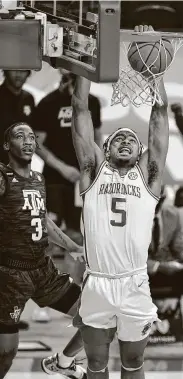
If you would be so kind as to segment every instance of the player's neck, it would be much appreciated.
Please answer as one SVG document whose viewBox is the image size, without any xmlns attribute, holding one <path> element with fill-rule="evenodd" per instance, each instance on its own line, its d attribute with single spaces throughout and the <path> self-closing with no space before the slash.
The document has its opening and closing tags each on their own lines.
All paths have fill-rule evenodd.
<svg viewBox="0 0 183 379">
<path fill-rule="evenodd" d="M 125 161 L 123 166 L 115 164 L 114 162 L 110 162 L 109 160 L 109 163 L 110 167 L 116 170 L 118 170 L 118 171 L 120 175 L 121 176 L 125 176 L 129 170 L 134 166 L 132 165 L 126 164 Z"/>
<path fill-rule="evenodd" d="M 5 82 L 4 83 L 6 87 L 11 93 L 15 95 L 19 95 L 21 93 L 22 89 L 22 88 L 17 89 L 10 85 L 12 84 L 8 83 L 8 82 L 5 78 Z"/>
<path fill-rule="evenodd" d="M 19 175 L 26 178 L 30 178 L 31 167 L 31 163 L 25 163 L 25 165 L 24 166 L 18 162 L 14 160 L 13 161 L 10 157 L 8 166 L 10 167 Z"/>
</svg>

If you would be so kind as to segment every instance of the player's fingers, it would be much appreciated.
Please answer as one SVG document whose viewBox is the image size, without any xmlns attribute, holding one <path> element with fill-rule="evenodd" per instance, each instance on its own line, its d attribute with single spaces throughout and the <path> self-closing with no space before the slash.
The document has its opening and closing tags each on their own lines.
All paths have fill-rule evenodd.
<svg viewBox="0 0 183 379">
<path fill-rule="evenodd" d="M 134 29 L 135 32 L 139 32 L 139 26 L 137 24 Z"/>
<path fill-rule="evenodd" d="M 70 254 L 75 261 L 79 260 L 81 263 L 85 262 L 83 255 L 82 255 L 79 253 L 74 252 L 70 252 Z"/>
<path fill-rule="evenodd" d="M 148 25 L 144 25 L 144 32 L 148 31 L 149 29 Z"/>
<path fill-rule="evenodd" d="M 139 32 L 143 32 L 144 30 L 144 29 L 143 25 L 139 25 Z"/>
<path fill-rule="evenodd" d="M 69 253 L 71 257 L 75 260 L 77 260 L 77 253 L 73 253 L 71 252 Z"/>
<path fill-rule="evenodd" d="M 149 31 L 154 31 L 154 27 L 153 29 L 152 25 L 149 25 Z"/>
<path fill-rule="evenodd" d="M 85 262 L 84 258 L 83 257 L 79 257 L 79 260 L 81 263 Z"/>
</svg>

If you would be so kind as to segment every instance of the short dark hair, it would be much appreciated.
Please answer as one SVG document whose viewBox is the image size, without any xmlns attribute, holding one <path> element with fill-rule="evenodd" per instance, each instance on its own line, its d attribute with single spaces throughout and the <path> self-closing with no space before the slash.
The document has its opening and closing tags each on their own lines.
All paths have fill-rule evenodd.
<svg viewBox="0 0 183 379">
<path fill-rule="evenodd" d="M 77 76 L 73 73 L 71 72 L 67 72 L 69 73 L 64 73 L 62 74 L 61 83 L 63 83 L 63 84 L 68 82 L 68 79 L 72 80 L 72 84 L 75 85 L 76 80 Z"/>
<path fill-rule="evenodd" d="M 27 71 L 27 79 L 31 74 L 31 70 L 27 69 L 28 70 L 14 70 L 17 71 Z M 7 71 L 8 72 L 13 71 L 11 70 L 2 70 L 5 77 L 6 78 Z"/>
<path fill-rule="evenodd" d="M 23 125 L 25 125 L 29 126 L 32 130 L 35 136 L 35 138 L 37 138 L 34 131 L 30 125 L 28 123 L 24 122 L 19 122 L 12 124 L 4 133 L 4 142 L 5 144 L 9 142 L 11 138 L 12 134 L 12 130 L 13 131 L 15 127 Z M 39 147 L 39 146 L 36 140 L 36 145 L 38 149 Z"/>
</svg>

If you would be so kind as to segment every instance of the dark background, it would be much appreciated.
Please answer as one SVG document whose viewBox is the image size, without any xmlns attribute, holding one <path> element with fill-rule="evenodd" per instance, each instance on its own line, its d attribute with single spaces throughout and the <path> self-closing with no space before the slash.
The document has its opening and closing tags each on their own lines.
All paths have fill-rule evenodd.
<svg viewBox="0 0 183 379">
<path fill-rule="evenodd" d="M 121 28 L 133 28 L 137 24 L 141 23 L 148 24 L 153 24 L 155 29 L 167 30 L 183 29 L 183 1 L 169 1 L 171 2 L 163 1 L 121 1 Z M 57 1 L 57 16 L 65 16 L 69 14 L 73 16 L 77 22 L 79 15 L 79 1 Z M 98 1 L 83 1 L 83 18 L 85 18 L 88 11 L 92 12 L 97 13 L 98 9 Z M 53 14 L 53 1 L 35 1 L 35 7 L 43 11 Z M 28 6 L 31 2 L 26 2 Z"/>
</svg>

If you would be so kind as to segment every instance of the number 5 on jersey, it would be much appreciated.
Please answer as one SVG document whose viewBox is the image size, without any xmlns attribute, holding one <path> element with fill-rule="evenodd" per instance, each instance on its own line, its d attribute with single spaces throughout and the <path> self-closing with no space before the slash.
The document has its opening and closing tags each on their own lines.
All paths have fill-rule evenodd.
<svg viewBox="0 0 183 379">
<path fill-rule="evenodd" d="M 39 241 L 42 237 L 43 232 L 41 219 L 39 218 L 33 218 L 31 222 L 31 226 L 34 227 L 35 227 L 35 233 L 32 233 L 32 240 L 35 241 Z"/>
<path fill-rule="evenodd" d="M 110 223 L 113 227 L 114 226 L 122 227 L 126 225 L 126 211 L 123 209 L 118 209 L 119 202 L 120 203 L 125 203 L 127 199 L 119 198 L 114 197 L 113 199 L 112 197 L 111 210 L 114 214 L 120 214 L 120 216 L 121 220 L 119 221 L 113 220 L 115 219 L 111 220 L 110 219 Z"/>
</svg>

